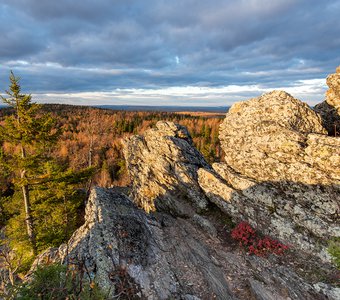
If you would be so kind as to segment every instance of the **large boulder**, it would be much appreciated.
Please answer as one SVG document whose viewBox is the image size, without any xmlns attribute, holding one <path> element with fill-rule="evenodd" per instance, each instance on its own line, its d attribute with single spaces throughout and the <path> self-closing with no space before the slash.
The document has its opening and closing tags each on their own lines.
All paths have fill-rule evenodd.
<svg viewBox="0 0 340 300">
<path fill-rule="evenodd" d="M 132 189 L 131 196 L 134 200 L 136 204 L 148 212 L 158 210 L 170 212 L 174 215 L 182 215 L 191 216 L 197 211 L 205 209 L 208 203 L 206 198 L 197 183 L 197 170 L 202 167 L 206 168 L 210 168 L 206 162 L 202 154 L 198 152 L 192 143 L 190 135 L 185 127 L 171 122 L 165 122 L 161 121 L 157 123 L 155 128 L 147 130 L 143 136 L 133 136 L 127 139 L 123 142 L 125 158 L 132 185 Z"/>
<path fill-rule="evenodd" d="M 334 163 L 340 165 L 340 156 L 339 141 L 329 138 L 325 138 L 326 130 L 322 127 L 321 117 L 305 104 L 283 91 L 275 91 L 256 98 L 234 104 L 228 112 L 224 121 L 221 125 L 219 135 L 225 156 L 225 162 L 236 171 L 258 181 L 280 181 L 284 180 L 312 184 L 322 183 L 328 184 L 340 179 L 340 168 L 334 168 Z M 310 156 L 318 156 L 323 164 L 314 164 L 315 159 Z M 323 171 L 327 167 L 327 172 Z"/>
<path fill-rule="evenodd" d="M 340 66 L 336 69 L 336 73 L 332 74 L 327 77 L 327 84 L 329 88 L 326 94 L 326 100 L 323 102 L 315 106 L 315 111 L 317 111 L 321 116 L 325 127 L 328 131 L 330 135 L 334 136 L 340 134 Z"/>
<path fill-rule="evenodd" d="M 267 234 L 277 237 L 296 248 L 318 256 L 325 261 L 331 261 L 326 249 L 330 239 L 340 236 L 339 218 L 340 192 L 340 139 L 328 136 L 319 116 L 305 104 L 284 92 L 275 91 L 257 98 L 233 104 L 220 128 L 220 136 L 222 147 L 225 153 L 225 163 L 213 164 L 214 173 L 203 168 L 198 171 L 200 185 L 210 200 L 236 220 L 246 220 Z"/>
</svg>

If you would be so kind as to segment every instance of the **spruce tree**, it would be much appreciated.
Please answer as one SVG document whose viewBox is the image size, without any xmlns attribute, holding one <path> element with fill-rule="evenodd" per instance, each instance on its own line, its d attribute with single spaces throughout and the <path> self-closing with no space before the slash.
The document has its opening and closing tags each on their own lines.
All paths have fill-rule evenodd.
<svg viewBox="0 0 340 300">
<path fill-rule="evenodd" d="M 56 122 L 51 116 L 44 114 L 39 114 L 39 105 L 32 102 L 31 95 L 22 94 L 19 82 L 20 79 L 11 72 L 10 77 L 10 85 L 9 90 L 6 90 L 7 97 L 1 96 L 1 101 L 13 108 L 14 112 L 12 115 L 5 117 L 4 123 L 0 128 L 0 140 L 7 144 L 10 150 L 3 154 L 2 164 L 6 164 L 6 166 L 11 172 L 14 179 L 14 184 L 21 189 L 23 203 L 25 210 L 25 221 L 27 234 L 35 256 L 37 253 L 36 236 L 34 222 L 32 216 L 32 211 L 30 197 L 30 191 L 31 185 L 40 183 L 50 176 L 44 170 L 44 164 L 51 159 L 48 154 L 49 147 L 55 143 L 60 133 L 56 128 Z"/>
</svg>

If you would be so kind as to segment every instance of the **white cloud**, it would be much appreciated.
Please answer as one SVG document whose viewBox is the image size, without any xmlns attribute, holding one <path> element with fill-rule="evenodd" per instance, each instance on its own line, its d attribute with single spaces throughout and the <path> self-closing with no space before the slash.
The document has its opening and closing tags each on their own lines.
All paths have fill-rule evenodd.
<svg viewBox="0 0 340 300">
<path fill-rule="evenodd" d="M 2 45 L 0 49 L 0 92 L 7 88 L 9 69 L 21 77 L 23 90 L 36 95 L 39 101 L 91 104 L 122 104 L 179 105 L 225 105 L 259 95 L 273 89 L 282 89 L 311 104 L 322 101 L 326 87 L 322 78 L 333 72 L 340 60 L 340 41 L 337 37 L 340 27 L 337 1 L 297 0 L 227 0 L 197 1 L 193 0 L 167 1 L 134 1 L 118 0 L 113 2 L 108 0 L 84 1 L 80 6 L 69 0 L 60 0 L 57 4 L 52 1 L 26 0 L 0 0 L 0 26 L 3 30 Z"/>
<path fill-rule="evenodd" d="M 56 102 L 61 103 L 99 105 L 105 104 L 110 105 L 181 105 L 227 106 L 231 105 L 233 102 L 255 97 L 272 90 L 273 89 L 259 85 L 229 85 L 221 87 L 199 87 L 195 86 L 173 87 L 154 89 L 116 89 L 110 92 L 89 92 L 67 93 L 57 93 L 35 94 L 34 98 L 40 102 Z M 276 89 L 280 90 L 284 90 L 295 97 L 312 105 L 322 101 L 326 88 L 324 79 L 297 80 L 292 86 L 283 86 Z"/>
<path fill-rule="evenodd" d="M 324 97 L 324 95 L 327 89 L 326 80 L 324 79 L 309 79 L 305 80 L 301 80 L 297 81 L 292 85 L 294 86 L 286 87 L 282 87 L 278 89 L 282 89 L 291 94 L 295 97 L 304 101 L 311 105 L 314 105 L 322 101 Z"/>
</svg>

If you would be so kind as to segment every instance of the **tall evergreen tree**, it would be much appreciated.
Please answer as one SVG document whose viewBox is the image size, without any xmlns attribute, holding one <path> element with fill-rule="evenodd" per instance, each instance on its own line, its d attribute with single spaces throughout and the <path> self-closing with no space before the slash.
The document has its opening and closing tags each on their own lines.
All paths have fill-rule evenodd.
<svg viewBox="0 0 340 300">
<path fill-rule="evenodd" d="M 31 95 L 22 94 L 19 82 L 20 79 L 11 72 L 10 77 L 10 85 L 9 90 L 6 90 L 7 97 L 0 96 L 2 101 L 14 109 L 14 113 L 12 115 L 5 117 L 5 122 L 0 128 L 0 140 L 7 144 L 10 150 L 5 153 L 2 161 L 13 174 L 14 182 L 22 191 L 22 198 L 25 210 L 25 218 L 27 234 L 35 255 L 37 252 L 35 226 L 32 216 L 32 212 L 30 198 L 30 186 L 44 181 L 49 175 L 44 168 L 45 163 L 51 160 L 48 149 L 57 141 L 60 132 L 56 127 L 56 122 L 50 115 L 44 114 L 39 114 L 39 105 L 31 102 Z"/>
</svg>

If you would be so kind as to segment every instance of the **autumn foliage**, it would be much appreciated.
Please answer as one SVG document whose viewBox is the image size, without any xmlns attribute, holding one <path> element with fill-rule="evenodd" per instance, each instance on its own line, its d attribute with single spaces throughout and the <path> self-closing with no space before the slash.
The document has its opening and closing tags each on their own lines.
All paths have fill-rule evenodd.
<svg viewBox="0 0 340 300">
<path fill-rule="evenodd" d="M 178 123 L 187 127 L 192 137 L 194 145 L 204 156 L 210 163 L 219 161 L 223 158 L 223 154 L 219 144 L 218 134 L 219 126 L 223 119 L 224 115 L 193 115 L 189 113 L 180 114 L 171 112 L 143 111 L 120 111 L 81 106 L 50 104 L 41 107 L 46 112 L 52 113 L 58 121 L 62 129 L 62 134 L 54 154 L 62 163 L 75 170 L 89 166 L 90 164 L 97 167 L 98 171 L 93 180 L 93 184 L 105 187 L 116 185 L 124 186 L 128 184 L 128 177 L 122 150 L 121 140 L 124 138 L 134 134 L 143 134 L 144 131 L 154 126 L 160 120 L 172 121 Z"/>
<path fill-rule="evenodd" d="M 246 222 L 241 222 L 232 230 L 231 234 L 232 238 L 239 242 L 239 245 L 246 249 L 249 254 L 254 254 L 258 256 L 266 256 L 269 254 L 283 255 L 289 248 L 288 246 L 283 244 L 278 241 L 266 236 L 262 238 L 258 236 L 255 230 Z"/>
</svg>

